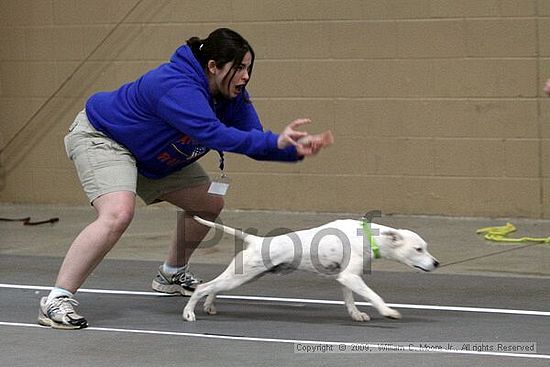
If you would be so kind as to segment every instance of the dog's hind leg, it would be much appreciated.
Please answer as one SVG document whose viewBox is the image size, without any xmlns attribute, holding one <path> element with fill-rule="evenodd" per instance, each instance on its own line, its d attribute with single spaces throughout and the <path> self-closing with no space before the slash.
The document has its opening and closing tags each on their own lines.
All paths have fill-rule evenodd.
<svg viewBox="0 0 550 367">
<path fill-rule="evenodd" d="M 369 321 L 370 319 L 369 314 L 362 312 L 356 307 L 352 291 L 347 287 L 343 285 L 342 289 L 344 297 L 345 305 L 348 312 L 352 319 L 360 322 Z"/>
<path fill-rule="evenodd" d="M 343 285 L 372 303 L 372 304 L 383 316 L 394 319 L 400 319 L 401 317 L 399 312 L 388 307 L 381 297 L 364 283 L 363 279 L 358 275 L 353 274 L 344 272 L 338 275 L 337 281 Z"/>
<path fill-rule="evenodd" d="M 195 290 L 184 308 L 182 316 L 184 320 L 191 321 L 195 321 L 196 317 L 194 311 L 197 302 L 208 293 L 201 291 L 203 285 L 206 285 L 204 284 L 200 284 Z"/>
<path fill-rule="evenodd" d="M 235 288 L 259 276 L 267 271 L 261 260 L 256 262 L 247 261 L 248 256 L 245 252 L 244 257 L 245 270 L 237 272 L 235 266 L 235 258 L 225 271 L 216 278 L 209 282 L 199 285 L 189 300 L 183 311 L 183 318 L 188 321 L 196 321 L 194 310 L 198 301 L 204 296 L 209 295 L 205 304 L 205 311 L 210 314 L 217 313 L 214 304 L 215 295 L 221 291 L 230 290 Z"/>
<path fill-rule="evenodd" d="M 209 293 L 204 303 L 203 309 L 207 314 L 211 315 L 215 315 L 217 312 L 216 308 L 214 304 L 215 298 L 216 298 L 216 294 L 215 293 L 211 293 L 210 295 Z"/>
</svg>

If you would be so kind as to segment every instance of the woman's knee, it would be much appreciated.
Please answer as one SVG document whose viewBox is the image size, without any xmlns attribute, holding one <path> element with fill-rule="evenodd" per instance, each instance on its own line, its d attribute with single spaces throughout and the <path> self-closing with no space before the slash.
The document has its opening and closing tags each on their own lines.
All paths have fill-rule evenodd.
<svg viewBox="0 0 550 367">
<path fill-rule="evenodd" d="M 220 196 L 215 196 L 217 197 L 212 197 L 211 201 L 209 205 L 208 211 L 213 218 L 214 219 L 218 217 L 222 211 L 224 207 L 225 203 L 224 198 Z"/>
<path fill-rule="evenodd" d="M 222 211 L 225 203 L 223 197 L 219 196 L 212 196 L 202 202 L 198 210 L 193 210 L 189 208 L 183 208 L 187 214 L 191 216 L 196 215 L 205 219 L 210 220 L 214 220 L 218 218 Z"/>
<path fill-rule="evenodd" d="M 102 198 L 93 203 L 98 212 L 98 219 L 104 222 L 111 232 L 117 232 L 121 233 L 125 231 L 133 219 L 135 210 L 135 197 L 129 193 L 128 194 L 112 195 L 110 197 Z"/>
<path fill-rule="evenodd" d="M 220 214 L 224 207 L 225 202 L 222 196 L 209 194 L 208 191 L 209 184 L 203 185 L 184 189 L 164 195 L 162 199 L 182 209 L 189 215 L 197 215 L 210 220 L 215 220 Z"/>
<path fill-rule="evenodd" d="M 134 215 L 134 208 L 126 207 L 121 207 L 115 208 L 111 211 L 105 214 L 103 219 L 107 221 L 110 225 L 111 231 L 116 232 L 124 232 L 128 227 L 133 219 Z"/>
</svg>

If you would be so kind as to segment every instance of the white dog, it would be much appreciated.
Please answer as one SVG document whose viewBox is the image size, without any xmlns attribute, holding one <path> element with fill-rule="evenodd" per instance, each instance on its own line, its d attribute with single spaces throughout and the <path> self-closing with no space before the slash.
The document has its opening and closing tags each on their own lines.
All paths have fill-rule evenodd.
<svg viewBox="0 0 550 367">
<path fill-rule="evenodd" d="M 433 270 L 440 264 L 427 250 L 426 242 L 418 235 L 412 231 L 387 227 L 375 224 L 370 224 L 370 230 L 364 230 L 364 222 L 350 219 L 333 221 L 320 227 L 265 238 L 244 233 L 235 229 L 194 217 L 200 223 L 213 228 L 218 228 L 229 234 L 243 239 L 247 247 L 235 257 L 225 271 L 212 281 L 199 285 L 183 310 L 183 318 L 188 321 L 196 321 L 194 310 L 198 301 L 204 296 L 208 296 L 204 304 L 204 310 L 209 314 L 216 314 L 214 300 L 218 292 L 233 289 L 266 273 L 297 269 L 315 272 L 332 276 L 342 285 L 346 308 L 352 319 L 358 321 L 368 321 L 371 317 L 357 309 L 354 302 L 353 291 L 370 302 L 383 316 L 394 319 L 402 317 L 399 312 L 388 307 L 381 297 L 367 286 L 360 275 L 368 268 L 372 257 L 379 257 L 398 261 L 412 267 L 427 271 Z"/>
</svg>

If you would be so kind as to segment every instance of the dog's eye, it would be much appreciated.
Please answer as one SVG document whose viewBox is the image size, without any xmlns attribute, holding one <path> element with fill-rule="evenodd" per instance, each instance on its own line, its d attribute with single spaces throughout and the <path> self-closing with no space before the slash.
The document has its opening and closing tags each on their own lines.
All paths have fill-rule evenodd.
<svg viewBox="0 0 550 367">
<path fill-rule="evenodd" d="M 423 250 L 422 248 L 416 248 L 416 251 L 420 253 L 424 251 Z"/>
</svg>

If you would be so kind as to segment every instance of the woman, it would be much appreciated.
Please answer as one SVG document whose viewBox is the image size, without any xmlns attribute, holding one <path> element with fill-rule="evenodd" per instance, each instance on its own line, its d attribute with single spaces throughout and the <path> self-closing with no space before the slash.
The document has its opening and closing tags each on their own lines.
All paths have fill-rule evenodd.
<svg viewBox="0 0 550 367">
<path fill-rule="evenodd" d="M 85 192 L 98 217 L 76 237 L 68 251 L 59 272 L 54 289 L 40 301 L 39 324 L 62 329 L 79 329 L 87 326 L 86 319 L 75 312 L 76 301 L 74 295 L 92 271 L 117 242 L 130 223 L 134 214 L 137 193 L 147 204 L 166 201 L 184 210 L 184 215 L 178 216 L 178 232 L 171 242 L 166 259 L 153 282 L 153 288 L 159 292 L 189 294 L 200 281 L 188 269 L 188 259 L 209 230 L 190 218 L 196 214 L 211 220 L 216 220 L 224 205 L 222 197 L 209 194 L 210 180 L 197 161 L 210 150 L 217 150 L 223 159 L 223 151 L 244 154 L 257 160 L 294 161 L 316 154 L 323 144 L 313 144 L 311 136 L 295 129 L 310 120 L 301 118 L 292 122 L 279 135 L 264 131 L 246 90 L 254 64 L 254 53 L 248 42 L 231 29 L 222 28 L 214 31 L 204 40 L 194 37 L 175 51 L 170 61 L 148 72 L 135 81 L 109 92 L 101 92 L 91 96 L 71 126 L 65 140 L 68 156 L 74 163 Z"/>
</svg>

